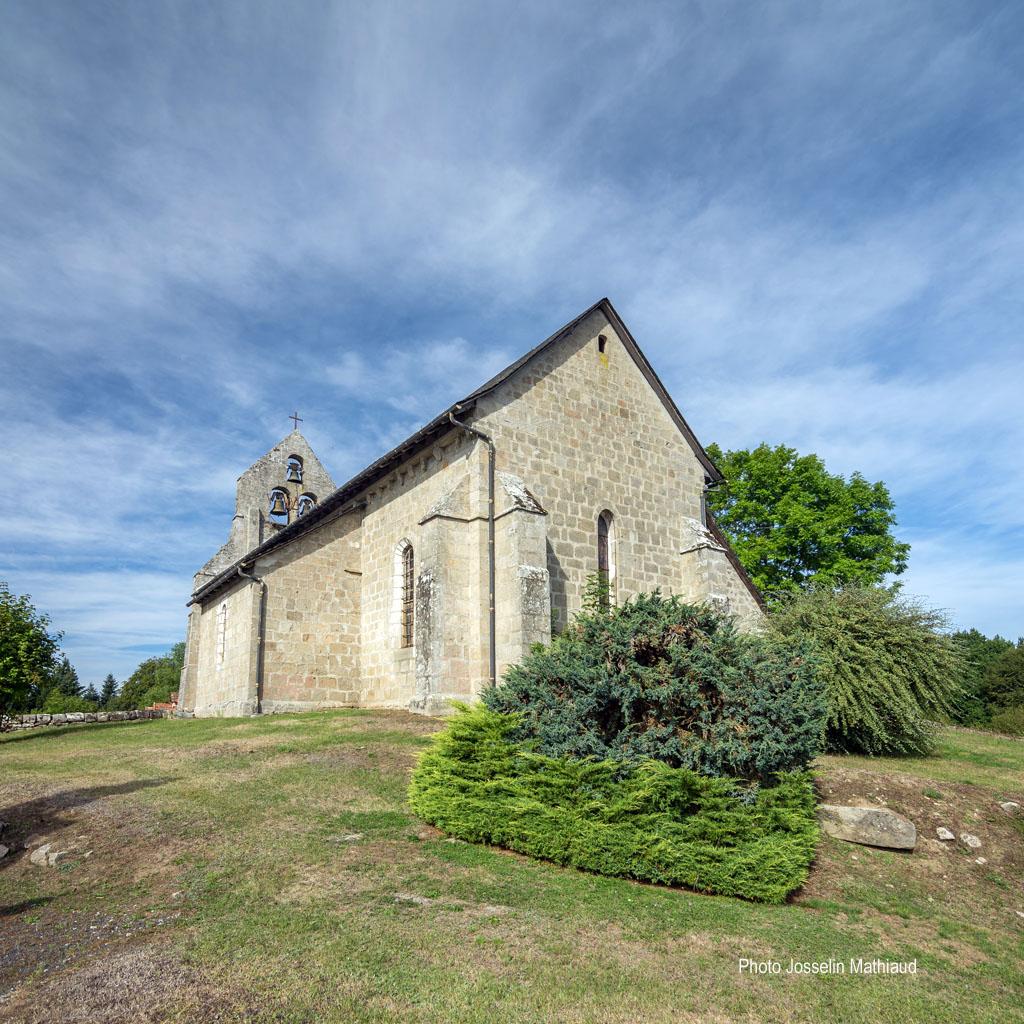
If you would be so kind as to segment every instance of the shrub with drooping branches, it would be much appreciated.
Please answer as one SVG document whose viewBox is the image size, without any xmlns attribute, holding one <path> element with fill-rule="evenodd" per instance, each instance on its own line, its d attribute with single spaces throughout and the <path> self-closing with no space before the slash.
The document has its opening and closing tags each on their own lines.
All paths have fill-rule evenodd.
<svg viewBox="0 0 1024 1024">
<path fill-rule="evenodd" d="M 835 590 L 817 589 L 789 597 L 771 615 L 771 633 L 783 640 L 811 644 L 828 702 L 826 744 L 831 751 L 883 755 L 923 755 L 933 751 L 933 722 L 956 714 L 964 671 L 964 649 L 948 632 L 946 615 L 902 594 L 895 588 L 852 586 Z"/>
</svg>

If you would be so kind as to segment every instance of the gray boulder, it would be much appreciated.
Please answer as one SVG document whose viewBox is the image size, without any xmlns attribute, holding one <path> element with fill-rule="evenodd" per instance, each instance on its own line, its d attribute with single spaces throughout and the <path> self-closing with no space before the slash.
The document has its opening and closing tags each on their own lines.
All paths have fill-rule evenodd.
<svg viewBox="0 0 1024 1024">
<path fill-rule="evenodd" d="M 46 866 L 48 856 L 50 852 L 50 844 L 44 844 L 34 849 L 29 859 L 32 864 L 40 866 Z"/>
<path fill-rule="evenodd" d="M 896 813 L 885 808 L 845 806 L 823 804 L 818 807 L 817 814 L 819 823 L 825 833 L 840 840 L 871 846 L 891 849 L 914 850 L 917 838 L 916 828 L 911 821 Z"/>
</svg>

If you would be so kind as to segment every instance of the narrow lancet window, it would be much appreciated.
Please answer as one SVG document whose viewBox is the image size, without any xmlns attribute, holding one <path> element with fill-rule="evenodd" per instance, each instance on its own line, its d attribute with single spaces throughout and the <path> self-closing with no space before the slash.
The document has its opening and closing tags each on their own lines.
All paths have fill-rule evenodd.
<svg viewBox="0 0 1024 1024">
<path fill-rule="evenodd" d="M 216 622 L 216 666 L 218 669 L 222 668 L 225 660 L 226 646 L 227 604 L 225 601 L 218 607 Z"/>
<path fill-rule="evenodd" d="M 605 510 L 600 513 L 597 524 L 597 547 L 598 575 L 601 586 L 600 599 L 601 608 L 607 610 L 612 602 L 615 570 L 614 557 L 613 518 L 609 511 Z"/>
<path fill-rule="evenodd" d="M 414 638 L 414 553 L 411 544 L 406 544 L 402 552 L 401 569 L 402 573 L 401 588 L 401 647 L 406 648 L 412 647 Z"/>
</svg>

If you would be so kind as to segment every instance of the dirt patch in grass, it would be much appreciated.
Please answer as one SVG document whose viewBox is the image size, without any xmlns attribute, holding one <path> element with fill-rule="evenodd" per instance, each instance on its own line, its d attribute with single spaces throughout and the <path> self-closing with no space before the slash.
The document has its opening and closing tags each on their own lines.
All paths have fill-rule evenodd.
<svg viewBox="0 0 1024 1024">
<path fill-rule="evenodd" d="M 246 1005 L 249 1001 L 244 993 L 231 993 L 221 984 L 214 988 L 200 972 L 184 964 L 162 943 L 133 943 L 117 950 L 109 950 L 81 965 L 51 974 L 26 988 L 0 1007 L 6 1020 L 14 1024 L 130 1024 L 171 1020 L 211 1022 L 255 1016 L 256 1007 Z"/>
<path fill-rule="evenodd" d="M 182 913 L 182 903 L 174 897 L 179 875 L 175 860 L 185 847 L 162 828 L 159 816 L 148 808 L 121 798 L 144 787 L 142 782 L 77 788 L 31 787 L 31 796 L 13 804 L 0 798 L 0 819 L 7 823 L 2 838 L 12 851 L 0 863 L 6 891 L 25 895 L 25 899 L 0 901 L 0 997 L 9 996 L 29 979 L 68 969 L 74 964 L 125 940 L 176 924 Z M 54 865 L 31 863 L 31 854 L 45 845 L 65 855 Z"/>
<path fill-rule="evenodd" d="M 918 843 L 913 853 L 879 850 L 823 836 L 810 877 L 793 902 L 835 916 L 845 929 L 864 938 L 866 946 L 893 952 L 908 945 L 932 952 L 957 970 L 990 963 L 990 929 L 994 926 L 1024 933 L 1024 901 L 1019 880 L 1024 874 L 1024 847 L 1020 822 L 1000 810 L 999 796 L 990 789 L 959 782 L 935 782 L 909 774 L 852 768 L 832 758 L 827 771 L 819 775 L 817 785 L 823 802 L 888 808 L 910 819 L 918 830 Z M 956 834 L 969 833 L 981 839 L 981 847 L 969 850 L 959 839 L 940 841 L 935 830 L 941 825 Z"/>
<path fill-rule="evenodd" d="M 1014 879 L 1024 875 L 1024 846 L 1021 822 L 1002 811 L 993 791 L 968 784 L 951 782 L 935 783 L 910 775 L 893 772 L 884 773 L 834 767 L 818 779 L 817 785 L 823 802 L 888 808 L 913 821 L 918 833 L 918 845 L 912 854 L 888 854 L 890 865 L 913 862 L 913 876 L 923 882 L 934 880 L 959 888 L 971 885 L 993 871 Z M 967 833 L 980 838 L 981 846 L 970 851 L 960 840 L 940 840 L 936 832 L 939 827 L 947 828 L 957 836 Z M 821 891 L 825 875 L 819 870 L 829 864 L 819 862 L 804 892 Z M 844 844 L 851 853 L 858 853 L 856 845 Z M 867 860 L 870 856 L 869 847 L 859 851 Z M 839 871 L 846 873 L 849 865 L 843 862 Z"/>
<path fill-rule="evenodd" d="M 192 756 L 199 760 L 209 760 L 228 757 L 239 757 L 251 754 L 255 754 L 264 748 L 276 746 L 281 743 L 281 737 L 274 735 L 250 735 L 240 738 L 214 742 L 198 748 L 193 752 Z"/>
<path fill-rule="evenodd" d="M 273 756 L 267 764 L 274 768 L 302 764 L 347 769 L 376 770 L 386 774 L 411 771 L 415 761 L 415 751 L 411 749 L 372 744 L 368 745 L 344 744 L 324 750 L 308 753 L 292 753 Z"/>
</svg>

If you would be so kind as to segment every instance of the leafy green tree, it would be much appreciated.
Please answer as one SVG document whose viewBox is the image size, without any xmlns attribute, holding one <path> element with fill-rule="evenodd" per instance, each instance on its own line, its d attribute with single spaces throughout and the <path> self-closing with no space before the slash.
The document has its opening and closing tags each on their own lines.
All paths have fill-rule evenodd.
<svg viewBox="0 0 1024 1024">
<path fill-rule="evenodd" d="M 726 483 L 708 491 L 707 506 L 757 586 L 769 596 L 826 584 L 832 586 L 850 583 L 879 584 L 887 574 L 899 574 L 906 568 L 909 545 L 896 540 L 891 531 L 895 525 L 894 504 L 884 482 L 871 483 L 857 472 L 848 478 L 828 472 L 818 455 L 800 456 L 793 447 L 761 445 L 756 448 L 725 451 L 713 444 L 707 451 L 726 478 Z"/>
<path fill-rule="evenodd" d="M 50 632 L 49 617 L 37 611 L 27 595 L 17 596 L 11 593 L 7 583 L 0 581 L 0 727 L 5 716 L 26 710 L 33 705 L 44 682 L 54 666 L 61 634 Z"/>
<path fill-rule="evenodd" d="M 146 707 L 154 703 L 167 701 L 171 693 L 179 689 L 181 670 L 184 664 L 185 642 L 179 642 L 166 654 L 144 660 L 122 685 L 120 693 L 115 702 L 117 710 L 132 710 Z"/>
<path fill-rule="evenodd" d="M 54 688 L 48 694 L 41 708 L 42 712 L 52 714 L 74 712 L 93 712 L 97 710 L 96 704 L 79 695 L 69 695 L 62 693 Z"/>
<path fill-rule="evenodd" d="M 105 709 L 109 709 L 117 694 L 117 683 L 113 675 L 108 673 L 104 680 L 100 691 L 99 700 L 100 706 Z"/>
<path fill-rule="evenodd" d="M 991 730 L 1017 736 L 1024 736 L 1024 706 L 1020 706 L 1001 711 L 992 716 L 988 726 Z"/>
<path fill-rule="evenodd" d="M 967 725 L 982 725 L 988 721 L 993 711 L 983 693 L 983 683 L 990 665 L 1005 652 L 1013 650 L 1013 644 L 999 635 L 989 638 L 975 628 L 954 632 L 953 639 L 962 646 L 965 657 L 964 676 L 963 680 L 964 698 L 954 720 Z"/>
<path fill-rule="evenodd" d="M 981 692 L 983 700 L 992 713 L 996 713 L 1024 706 L 1024 643 L 1019 642 L 1017 646 L 1005 650 L 987 666 L 982 683 Z"/>
<path fill-rule="evenodd" d="M 874 755 L 923 755 L 933 752 L 933 722 L 953 715 L 961 696 L 960 681 L 963 677 L 963 648 L 948 635 L 945 615 L 898 594 L 896 588 L 851 586 L 833 591 L 826 587 L 790 595 L 781 601 L 769 620 L 769 631 L 786 640 L 807 642 L 814 651 L 819 682 L 824 683 L 828 705 L 827 742 L 829 750 Z"/>
</svg>

